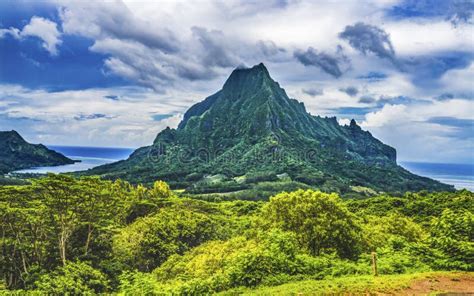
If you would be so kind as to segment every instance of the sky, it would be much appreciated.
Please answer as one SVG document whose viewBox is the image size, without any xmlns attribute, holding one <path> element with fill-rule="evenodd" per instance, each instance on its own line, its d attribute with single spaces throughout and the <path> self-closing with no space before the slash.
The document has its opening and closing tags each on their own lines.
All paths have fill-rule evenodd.
<svg viewBox="0 0 474 296">
<path fill-rule="evenodd" d="M 384 142 L 396 148 L 399 161 L 474 163 L 474 2 L 470 0 L 370 0 L 302 1 L 298 0 L 228 1 L 35 1 L 2 0 L 0 4 L 0 130 L 18 130 L 29 142 L 59 145 L 138 147 L 151 144 L 157 133 L 168 126 L 176 127 L 189 107 L 219 90 L 234 68 L 264 63 L 272 76 L 286 91 L 289 96 L 303 102 L 311 115 L 336 116 L 342 126 L 353 118 L 365 129 Z"/>
</svg>

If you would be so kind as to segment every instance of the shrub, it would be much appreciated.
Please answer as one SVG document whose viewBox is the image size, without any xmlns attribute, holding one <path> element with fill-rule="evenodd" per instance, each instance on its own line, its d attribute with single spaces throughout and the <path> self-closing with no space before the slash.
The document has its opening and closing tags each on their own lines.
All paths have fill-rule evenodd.
<svg viewBox="0 0 474 296">
<path fill-rule="evenodd" d="M 114 237 L 113 244 L 114 253 L 118 259 L 132 268 L 136 268 L 141 271 L 150 271 L 157 267 L 173 254 L 181 254 L 189 249 L 198 245 L 208 240 L 222 238 L 224 230 L 218 220 L 214 220 L 204 214 L 182 209 L 165 208 L 160 210 L 156 215 L 139 218 L 133 223 L 124 228 Z"/>
<path fill-rule="evenodd" d="M 366 222 L 363 227 L 364 239 L 366 251 L 375 251 L 379 248 L 386 247 L 395 242 L 396 241 L 412 242 L 421 241 L 426 235 L 422 227 L 414 222 L 409 218 L 397 213 L 392 213 L 385 217 L 367 216 L 365 219 Z"/>
<path fill-rule="evenodd" d="M 439 218 L 434 218 L 432 222 L 429 242 L 431 247 L 438 250 L 442 254 L 442 258 L 438 258 L 436 262 L 437 268 L 452 269 L 474 270 L 474 216 L 470 211 L 466 210 L 453 211 L 449 209 L 445 209 Z"/>
<path fill-rule="evenodd" d="M 361 229 L 354 216 L 350 213 L 342 202 L 338 195 L 334 194 L 326 194 L 318 191 L 308 190 L 299 190 L 291 193 L 283 192 L 271 198 L 269 203 L 263 209 L 264 215 L 271 224 L 286 231 L 291 231 L 295 233 L 301 245 L 303 246 L 313 255 L 336 252 L 339 256 L 348 258 L 356 256 L 359 252 L 361 239 L 360 235 Z"/>
<path fill-rule="evenodd" d="M 109 287 L 109 283 L 105 275 L 100 271 L 95 269 L 86 263 L 82 262 L 68 262 L 65 266 L 57 268 L 56 270 L 48 274 L 41 276 L 36 285 L 39 291 L 52 295 L 94 295 L 98 293 L 103 293 L 108 291 Z"/>
</svg>

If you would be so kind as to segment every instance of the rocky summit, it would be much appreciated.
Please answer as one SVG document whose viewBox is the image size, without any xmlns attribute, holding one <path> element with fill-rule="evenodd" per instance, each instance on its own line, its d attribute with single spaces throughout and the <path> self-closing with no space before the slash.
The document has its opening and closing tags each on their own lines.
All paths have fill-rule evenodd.
<svg viewBox="0 0 474 296">
<path fill-rule="evenodd" d="M 126 160 L 98 167 L 85 174 L 98 174 L 111 179 L 121 178 L 136 183 L 150 183 L 158 179 L 168 181 L 173 187 L 186 189 L 190 193 L 217 193 L 249 191 L 258 188 L 258 192 L 265 192 L 262 187 L 269 188 L 268 192 L 301 187 L 310 187 L 326 191 L 335 191 L 345 194 L 365 194 L 385 192 L 398 193 L 421 190 L 453 190 L 451 186 L 423 177 L 417 176 L 397 165 L 395 149 L 383 143 L 364 130 L 353 120 L 347 126 L 341 126 L 334 117 L 329 118 L 311 115 L 306 110 L 304 104 L 288 97 L 284 89 L 272 79 L 267 69 L 262 63 L 251 68 L 238 68 L 233 71 L 221 90 L 191 107 L 185 114 L 177 129 L 167 128 L 159 133 L 151 146 L 139 148 Z"/>
</svg>

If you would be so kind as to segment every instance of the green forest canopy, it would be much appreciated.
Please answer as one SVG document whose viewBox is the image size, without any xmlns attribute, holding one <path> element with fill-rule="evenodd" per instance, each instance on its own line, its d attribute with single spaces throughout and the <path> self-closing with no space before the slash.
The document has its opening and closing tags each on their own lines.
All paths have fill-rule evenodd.
<svg viewBox="0 0 474 296">
<path fill-rule="evenodd" d="M 234 201 L 210 202 L 178 196 L 162 181 L 155 182 L 153 187 L 133 186 L 122 180 L 108 181 L 95 177 L 76 178 L 68 176 L 51 174 L 44 178 L 32 180 L 28 186 L 0 186 L 0 208 L 2 235 L 0 268 L 2 276 L 0 292 L 25 291 L 54 294 L 91 294 L 116 292 L 127 294 L 138 291 L 142 294 L 197 294 L 218 292 L 240 287 L 270 286 L 305 279 L 320 279 L 350 275 L 371 274 L 370 253 L 374 251 L 379 255 L 379 274 L 395 274 L 434 270 L 474 270 L 474 237 L 473 192 L 466 191 L 430 193 L 426 192 L 410 193 L 397 197 L 382 195 L 370 198 L 342 200 L 338 195 L 309 190 L 279 193 L 267 201 Z"/>
</svg>

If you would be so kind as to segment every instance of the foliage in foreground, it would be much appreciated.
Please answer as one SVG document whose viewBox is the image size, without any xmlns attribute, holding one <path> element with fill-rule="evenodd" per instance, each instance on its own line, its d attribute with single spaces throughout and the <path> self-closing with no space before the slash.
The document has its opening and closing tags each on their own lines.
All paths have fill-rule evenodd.
<svg viewBox="0 0 474 296">
<path fill-rule="evenodd" d="M 336 195 L 309 190 L 279 193 L 267 202 L 234 201 L 230 202 L 208 202 L 175 196 L 166 183 L 157 181 L 152 188 L 131 185 L 122 181 L 105 181 L 98 178 L 75 178 L 67 176 L 50 175 L 45 178 L 31 181 L 31 185 L 0 187 L 1 245 L 0 269 L 5 291 L 28 291 L 32 293 L 75 294 L 79 291 L 86 294 L 118 292 L 124 294 L 199 294 L 265 286 L 273 286 L 295 281 L 333 278 L 356 275 L 369 275 L 371 271 L 370 252 L 377 251 L 378 265 L 380 274 L 398 274 L 439 270 L 473 270 L 474 238 L 473 193 L 466 191 L 451 193 L 411 193 L 401 197 L 382 196 L 361 200 L 343 200 Z"/>
</svg>

